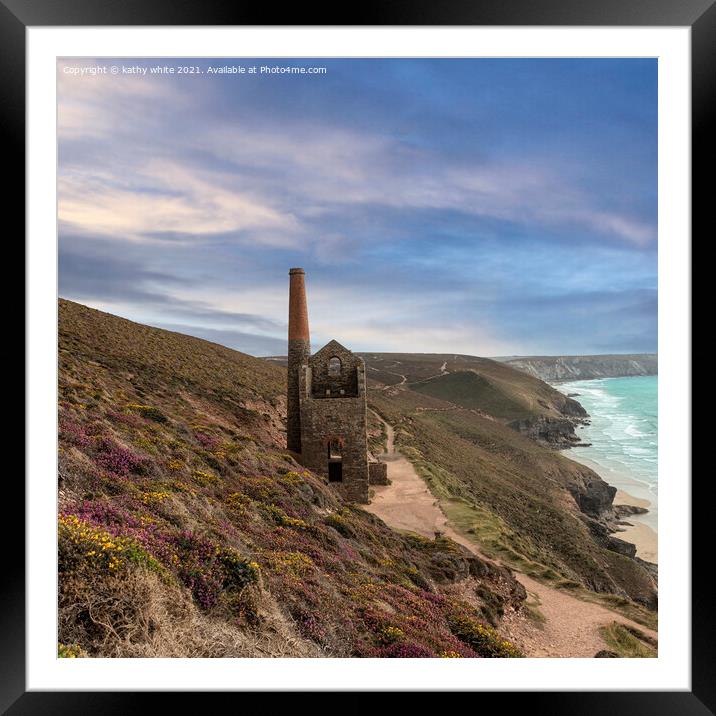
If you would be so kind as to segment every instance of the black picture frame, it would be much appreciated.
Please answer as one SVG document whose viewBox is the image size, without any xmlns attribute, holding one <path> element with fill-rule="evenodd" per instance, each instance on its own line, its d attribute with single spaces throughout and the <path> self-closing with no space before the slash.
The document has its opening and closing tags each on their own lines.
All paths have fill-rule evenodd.
<svg viewBox="0 0 716 716">
<path fill-rule="evenodd" d="M 345 24 L 339 14 L 323 5 L 291 4 L 278 11 L 268 4 L 239 2 L 167 0 L 0 0 L 0 130 L 2 137 L 4 176 L 11 179 L 2 195 L 7 212 L 16 215 L 18 235 L 24 235 L 25 154 L 25 28 L 35 26 L 228 25 L 349 25 L 616 26 L 685 26 L 691 28 L 692 94 L 692 233 L 706 234 L 712 190 L 707 178 L 714 156 L 712 134 L 716 89 L 716 0 L 599 0 L 456 0 L 433 2 L 426 0 L 366 2 L 351 7 Z M 479 694 L 480 709 L 489 708 L 488 701 L 510 699 L 509 709 L 521 701 L 530 713 L 573 714 L 716 714 L 716 645 L 713 602 L 709 580 L 709 536 L 706 530 L 710 509 L 707 497 L 710 470 L 692 480 L 692 690 L 688 692 L 584 692 Z M 8 547 L 3 550 L 0 669 L 0 708 L 8 714 L 121 713 L 167 707 L 165 693 L 25 692 L 25 561 L 22 549 Z M 23 520 L 25 497 L 21 482 L 5 476 L 6 504 L 17 517 Z M 342 700 L 341 711 L 359 711 L 372 694 L 357 694 L 349 700 Z M 306 706 L 311 694 L 287 694 L 293 709 Z M 192 708 L 196 694 L 180 694 L 183 707 Z M 233 696 L 235 706 L 248 703 Z"/>
</svg>

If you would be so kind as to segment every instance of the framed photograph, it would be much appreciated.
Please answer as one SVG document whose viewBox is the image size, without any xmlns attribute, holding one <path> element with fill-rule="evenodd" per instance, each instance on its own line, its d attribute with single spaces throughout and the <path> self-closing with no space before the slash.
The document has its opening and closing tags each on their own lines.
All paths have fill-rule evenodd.
<svg viewBox="0 0 716 716">
<path fill-rule="evenodd" d="M 709 158 L 716 15 L 710 0 L 647 8 L 638 3 L 489 3 L 361 10 L 350 27 L 288 14 L 272 25 L 262 10 L 152 2 L 136 7 L 69 1 L 60 5 L 4 0 L 0 4 L 6 164 L 28 180 L 9 207 L 25 205 L 27 326 L 26 551 L 10 550 L 5 581 L 2 707 L 10 713 L 127 710 L 144 692 L 503 691 L 549 713 L 714 713 L 713 619 L 706 577 L 705 487 L 691 472 L 691 236 L 706 205 L 706 183 L 691 178 Z"/>
</svg>

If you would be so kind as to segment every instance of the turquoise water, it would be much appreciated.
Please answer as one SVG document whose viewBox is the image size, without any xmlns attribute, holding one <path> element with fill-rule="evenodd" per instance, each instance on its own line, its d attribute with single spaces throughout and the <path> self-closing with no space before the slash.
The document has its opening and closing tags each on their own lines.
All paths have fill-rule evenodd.
<svg viewBox="0 0 716 716">
<path fill-rule="evenodd" d="M 567 394 L 579 393 L 574 398 L 580 402 L 590 415 L 591 424 L 577 428 L 577 433 L 584 442 L 592 443 L 592 447 L 574 448 L 566 453 L 568 457 L 587 462 L 609 483 L 637 497 L 650 500 L 650 522 L 655 521 L 658 492 L 658 430 L 657 411 L 658 407 L 657 376 L 640 376 L 577 381 L 559 384 L 556 388 Z"/>
</svg>

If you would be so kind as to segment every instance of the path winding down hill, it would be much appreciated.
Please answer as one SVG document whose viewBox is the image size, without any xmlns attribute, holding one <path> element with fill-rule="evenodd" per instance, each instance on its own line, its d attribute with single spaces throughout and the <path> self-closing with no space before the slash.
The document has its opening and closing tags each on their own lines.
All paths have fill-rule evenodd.
<svg viewBox="0 0 716 716">
<path fill-rule="evenodd" d="M 529 657 L 593 657 L 597 652 L 608 648 L 598 629 L 615 621 L 636 628 L 656 640 L 658 634 L 600 605 L 585 602 L 559 590 L 547 586 L 517 571 L 516 575 L 545 619 L 540 628 L 523 613 L 505 620 L 502 627 L 508 637 Z M 387 452 L 380 456 L 388 465 L 389 486 L 374 486 L 375 493 L 366 509 L 375 514 L 394 529 L 407 530 L 432 538 L 439 531 L 484 559 L 488 559 L 475 544 L 452 528 L 437 501 L 418 474 L 410 461 L 395 448 L 394 428 L 377 415 L 385 427 L 387 435 Z"/>
</svg>

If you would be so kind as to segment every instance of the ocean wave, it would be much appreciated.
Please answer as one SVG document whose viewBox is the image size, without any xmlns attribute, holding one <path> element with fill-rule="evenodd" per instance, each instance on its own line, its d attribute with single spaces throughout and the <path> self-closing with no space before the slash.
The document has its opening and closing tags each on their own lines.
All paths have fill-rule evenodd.
<svg viewBox="0 0 716 716">
<path fill-rule="evenodd" d="M 581 440 L 592 444 L 587 448 L 580 448 L 580 454 L 602 468 L 604 478 L 609 482 L 609 473 L 628 476 L 647 487 L 652 495 L 656 495 L 658 488 L 658 429 L 657 406 L 657 378 L 633 378 L 603 379 L 589 381 L 576 381 L 559 386 L 565 393 L 578 393 L 577 399 L 590 414 L 590 424 L 583 426 L 579 433 Z"/>
</svg>

